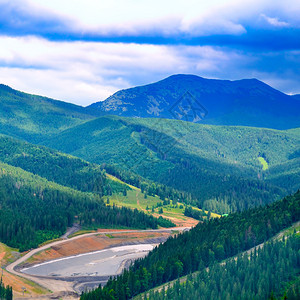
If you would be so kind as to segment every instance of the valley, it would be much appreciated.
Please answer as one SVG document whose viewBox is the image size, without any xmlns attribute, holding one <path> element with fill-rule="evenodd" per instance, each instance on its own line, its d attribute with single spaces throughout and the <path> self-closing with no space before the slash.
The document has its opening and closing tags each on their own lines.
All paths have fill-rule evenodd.
<svg viewBox="0 0 300 300">
<path fill-rule="evenodd" d="M 0 300 L 300 300 L 300 4 L 299 0 L 275 1 L 246 0 L 182 1 L 84 1 L 0 0 Z"/>
<path fill-rule="evenodd" d="M 99 285 L 99 283 L 105 283 L 110 275 L 118 274 L 124 267 L 126 262 L 134 257 L 137 258 L 145 255 L 145 251 L 149 251 L 151 246 L 165 241 L 169 236 L 189 228 L 175 228 L 167 230 L 165 229 L 143 231 L 127 230 L 100 230 L 97 232 L 89 233 L 50 243 L 33 250 L 29 252 L 6 267 L 7 270 L 12 274 L 23 277 L 38 284 L 40 293 L 50 296 L 47 290 L 51 290 L 54 295 L 63 295 L 77 298 L 76 293 L 80 293 L 86 287 L 94 287 Z M 101 265 L 101 272 L 96 276 L 91 274 L 87 277 L 82 274 L 78 274 L 71 276 L 66 274 L 62 275 L 56 275 L 33 273 L 25 271 L 33 267 L 33 270 L 37 270 L 35 266 L 46 264 L 48 273 L 49 271 L 48 264 L 57 261 L 59 269 L 64 268 L 60 261 L 74 258 L 80 259 L 82 256 L 87 259 L 87 265 L 99 264 L 99 261 L 94 263 L 89 256 L 98 253 L 100 254 L 111 249 L 115 251 L 118 249 L 125 251 L 126 248 L 133 249 L 137 247 L 142 247 L 142 252 L 133 251 L 126 256 L 121 256 L 119 265 L 115 260 L 113 251 L 113 265 L 117 265 L 114 272 L 110 265 L 106 267 L 109 273 L 104 272 L 105 267 Z M 36 292 L 28 287 L 25 297 L 36 297 Z M 15 283 L 8 281 L 7 275 L 4 277 L 4 282 L 16 288 Z M 109 259 L 102 259 L 104 264 L 109 264 Z M 74 265 L 74 270 L 78 270 L 79 262 Z"/>
<path fill-rule="evenodd" d="M 141 118 L 137 115 L 129 116 L 104 115 L 96 106 L 85 108 L 46 98 L 25 94 L 0 85 L 0 113 L 10 109 L 11 114 L 5 115 L 0 130 L 0 254 L 4 285 L 12 286 L 15 298 L 48 299 L 52 298 L 77 299 L 83 290 L 96 288 L 92 293 L 84 293 L 80 298 L 84 300 L 96 296 L 107 300 L 111 290 L 115 299 L 129 299 L 147 291 L 152 298 L 158 286 L 167 286 L 169 281 L 180 290 L 176 279 L 206 269 L 232 257 L 243 253 L 271 238 L 295 222 L 299 222 L 300 145 L 300 128 L 292 128 L 296 118 L 287 126 L 282 126 L 285 114 L 275 127 L 271 116 L 266 116 L 270 128 L 260 128 L 261 124 L 250 122 L 251 127 L 233 118 L 232 124 L 226 121 L 203 124 L 165 118 Z M 292 104 L 284 111 L 294 110 L 296 104 L 286 96 L 256 81 L 242 81 L 228 85 L 246 85 L 245 90 L 261 88 L 262 92 Z M 185 282 L 197 282 L 197 276 L 180 282 L 185 294 Z M 177 78 L 168 78 L 176 85 Z M 116 276 L 114 280 L 109 280 L 110 275 Z M 22 109 L 17 103 L 25 104 Z"/>
</svg>

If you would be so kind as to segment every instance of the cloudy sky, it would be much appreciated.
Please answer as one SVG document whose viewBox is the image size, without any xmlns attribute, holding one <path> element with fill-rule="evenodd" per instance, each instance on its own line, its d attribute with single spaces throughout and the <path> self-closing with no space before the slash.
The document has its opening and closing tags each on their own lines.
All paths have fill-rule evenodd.
<svg viewBox="0 0 300 300">
<path fill-rule="evenodd" d="M 257 78 L 286 93 L 293 94 L 300 92 L 300 0 L 204 0 L 78 0 L 0 0 L 0 82 L 20 90 L 84 105 L 104 99 L 119 89 L 150 83 L 178 73 L 195 74 L 203 77 L 225 79 Z"/>
</svg>

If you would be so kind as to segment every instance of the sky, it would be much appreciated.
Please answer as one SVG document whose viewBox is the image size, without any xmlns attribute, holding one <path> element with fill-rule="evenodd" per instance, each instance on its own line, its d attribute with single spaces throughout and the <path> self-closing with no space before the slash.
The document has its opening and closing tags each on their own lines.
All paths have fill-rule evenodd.
<svg viewBox="0 0 300 300">
<path fill-rule="evenodd" d="M 202 77 L 234 80 L 246 78 L 256 78 L 287 94 L 300 94 L 300 0 L 222 0 L 150 0 L 111 0 L 107 1 L 93 0 L 0 0 L 0 82 L 22 91 L 46 96 L 85 106 L 103 100 L 118 90 L 155 82 L 174 74 L 194 74 Z"/>
</svg>

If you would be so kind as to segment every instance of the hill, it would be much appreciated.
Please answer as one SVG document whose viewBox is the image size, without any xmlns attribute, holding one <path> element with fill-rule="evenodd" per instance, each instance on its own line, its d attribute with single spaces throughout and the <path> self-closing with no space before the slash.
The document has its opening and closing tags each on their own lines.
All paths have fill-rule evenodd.
<svg viewBox="0 0 300 300">
<path fill-rule="evenodd" d="M 173 75 L 161 81 L 147 85 L 141 86 L 119 91 L 114 94 L 102 102 L 97 102 L 88 107 L 97 109 L 106 114 L 111 114 L 130 117 L 151 117 L 188 120 L 205 124 L 222 125 L 237 125 L 281 129 L 286 129 L 300 127 L 300 120 L 299 116 L 300 106 L 297 96 L 293 97 L 285 94 L 256 79 L 247 79 L 234 81 L 206 79 L 193 75 Z M 189 108 L 191 104 L 196 109 L 192 112 Z"/>
<path fill-rule="evenodd" d="M 47 240 L 58 237 L 70 226 L 75 222 L 84 227 L 97 228 L 102 226 L 111 227 L 140 228 L 156 228 L 160 225 L 166 227 L 175 226 L 168 220 L 154 217 L 144 209 L 135 209 L 123 207 L 108 204 L 103 200 L 103 196 L 112 197 L 112 201 L 120 199 L 119 194 L 123 195 L 122 200 L 126 202 L 129 198 L 124 196 L 134 188 L 110 176 L 99 166 L 42 146 L 38 146 L 9 137 L 0 135 L 0 241 L 17 248 L 22 251 L 38 245 Z M 152 198 L 152 203 L 163 203 L 159 198 Z"/>
<path fill-rule="evenodd" d="M 153 289 L 147 292 L 147 300 L 166 299 L 240 299 L 246 300 L 255 299 L 299 299 L 300 293 L 300 277 L 298 272 L 300 265 L 300 255 L 299 251 L 300 239 L 300 235 L 296 233 L 292 234 L 289 232 L 299 229 L 296 222 L 293 226 L 284 230 L 267 242 L 262 245 L 238 255 L 221 263 L 217 263 L 203 271 L 193 273 Z M 144 299 L 144 295 L 140 295 L 132 299 L 136 300 L 140 300 Z"/>
<path fill-rule="evenodd" d="M 299 94 L 292 95 L 293 98 L 299 100 L 300 100 L 300 94 Z"/>
<path fill-rule="evenodd" d="M 36 247 L 43 242 L 51 239 L 60 237 L 66 230 L 66 228 L 70 226 L 75 222 L 85 226 L 100 227 L 102 226 L 111 227 L 119 226 L 129 228 L 157 228 L 159 221 L 155 218 L 137 210 L 107 206 L 97 194 L 83 192 L 51 182 L 39 176 L 15 167 L 6 164 L 0 163 L 0 238 L 1 242 L 13 247 L 18 248 L 22 251 Z"/>
<path fill-rule="evenodd" d="M 108 164 L 140 176 L 148 179 L 174 188 L 189 193 L 199 206 L 213 211 L 224 213 L 233 210 L 240 210 L 263 203 L 272 202 L 287 193 L 296 191 L 299 186 L 296 179 L 299 177 L 298 160 L 293 157 L 297 154 L 300 147 L 300 137 L 299 130 L 283 131 L 259 128 L 218 126 L 190 123 L 174 120 L 125 118 L 112 116 L 98 118 L 62 132 L 54 138 L 42 142 L 46 145 L 99 164 Z M 286 180 L 282 181 L 280 176 L 284 174 L 292 177 L 294 181 Z M 262 159 L 267 165 L 267 169 L 263 171 Z M 282 163 L 281 169 L 277 168 Z"/>
<path fill-rule="evenodd" d="M 142 187 L 143 191 L 147 190 L 147 196 L 142 193 L 141 189 L 126 183 L 107 173 L 105 169 L 99 165 L 90 163 L 79 158 L 50 149 L 43 146 L 35 145 L 6 136 L 0 135 L 0 161 L 15 167 L 18 167 L 29 172 L 40 176 L 48 180 L 73 189 L 84 192 L 89 192 L 101 197 L 105 197 L 105 202 L 109 202 L 110 206 L 114 204 L 120 207 L 128 207 L 132 209 L 137 209 L 155 217 L 166 217 L 171 219 L 177 224 L 187 223 L 194 224 L 198 222 L 188 216 L 184 217 L 185 205 L 180 203 L 181 208 L 175 203 L 181 199 L 181 195 L 173 189 L 164 186 L 156 185 L 153 189 L 153 183 L 149 182 L 143 182 Z M 159 226 L 165 226 L 171 225 L 159 218 Z M 198 213 L 197 220 L 201 219 L 206 213 Z M 164 210 L 164 213 L 159 213 L 160 208 Z M 168 201 L 163 200 L 168 197 Z M 174 200 L 173 204 L 170 200 Z"/>
<path fill-rule="evenodd" d="M 111 180 L 107 177 L 104 171 L 97 165 L 89 163 L 80 159 L 42 146 L 38 146 L 9 137 L 0 135 L 0 161 L 15 167 L 19 167 L 26 171 L 40 176 L 50 181 L 84 192 L 92 192 L 96 193 L 100 196 L 112 194 L 114 192 L 118 192 L 122 191 L 127 187 L 124 183 Z"/>
<path fill-rule="evenodd" d="M 242 213 L 237 213 L 224 217 L 199 224 L 188 232 L 179 235 L 173 238 L 169 238 L 165 243 L 156 248 L 148 254 L 145 258 L 135 262 L 128 271 L 125 271 L 115 279 L 111 279 L 103 288 L 101 286 L 94 291 L 82 295 L 81 300 L 96 299 L 112 299 L 129 299 L 138 294 L 146 291 L 161 284 L 196 271 L 205 271 L 207 267 L 214 268 L 215 264 L 264 242 L 272 237 L 283 229 L 291 226 L 291 224 L 300 220 L 300 192 L 298 191 L 295 195 L 287 197 L 270 205 L 246 211 Z M 299 239 L 294 242 L 295 248 L 295 255 L 299 250 Z M 272 282 L 272 269 L 267 280 L 270 284 Z M 251 279 L 256 286 L 261 285 L 261 283 Z M 210 293 L 217 290 L 212 285 Z M 284 266 L 278 266 L 278 272 L 281 273 L 280 270 Z M 254 294 L 260 294 L 260 291 L 256 290 Z M 276 281 L 280 281 L 283 279 L 279 277 Z M 296 258 L 294 262 L 298 264 L 299 263 Z M 297 273 L 297 268 L 295 268 L 294 273 Z M 289 270 L 288 265 L 284 269 Z M 290 263 L 293 265 L 293 258 Z M 267 264 L 264 269 L 268 269 Z M 282 262 L 283 257 L 279 258 Z M 252 298 L 251 296 L 245 299 Z"/>
<path fill-rule="evenodd" d="M 28 94 L 15 90 L 5 85 L 0 84 L 0 133 L 2 133 L 34 142 L 38 141 L 41 137 L 53 135 L 63 130 L 95 118 L 99 113 L 92 110 L 79 106 L 61 101 L 59 101 L 44 97 Z"/>
</svg>

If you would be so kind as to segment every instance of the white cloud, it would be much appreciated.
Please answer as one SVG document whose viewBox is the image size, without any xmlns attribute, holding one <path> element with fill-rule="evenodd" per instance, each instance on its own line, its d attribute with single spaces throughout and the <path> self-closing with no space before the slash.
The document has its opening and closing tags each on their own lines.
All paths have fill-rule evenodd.
<svg viewBox="0 0 300 300">
<path fill-rule="evenodd" d="M 205 46 L 168 46 L 110 43 L 82 42 L 53 42 L 34 37 L 15 38 L 11 37 L 0 37 L 0 82 L 21 90 L 64 100 L 83 105 L 104 99 L 119 89 L 147 83 L 158 80 L 175 73 L 192 73 L 204 76 L 215 77 L 234 61 L 236 63 L 247 60 L 244 55 L 231 51 Z"/>
<path fill-rule="evenodd" d="M 274 17 L 269 17 L 264 14 L 261 14 L 261 18 L 262 17 L 271 25 L 277 27 L 289 27 L 290 25 L 290 24 L 284 21 L 280 21 L 278 18 Z"/>
<path fill-rule="evenodd" d="M 218 34 L 240 34 L 245 32 L 244 27 L 239 22 L 235 16 L 235 11 L 241 11 L 241 5 L 239 0 L 229 0 L 225 2 L 222 0 L 201 1 L 197 0 L 154 0 L 150 1 L 146 0 L 114 0 L 108 1 L 86 0 L 53 0 L 49 1 L 39 0 L 28 0 L 26 6 L 32 7 L 34 11 L 47 11 L 51 15 L 56 15 L 66 19 L 69 24 L 69 31 L 105 36 L 115 36 L 130 35 L 135 36 L 157 34 L 165 37 L 182 34 L 187 34 L 193 36 L 197 35 Z M 249 4 L 247 12 L 256 10 L 253 1 L 245 0 L 243 3 L 243 8 Z"/>
<path fill-rule="evenodd" d="M 15 0 L 36 11 L 41 10 L 50 14 L 59 16 L 68 22 L 70 30 L 84 34 L 86 33 L 105 36 L 118 36 L 127 35 L 138 36 L 158 33 L 158 35 L 167 36 L 186 34 L 193 36 L 197 35 L 220 34 L 241 34 L 245 32 L 245 28 L 241 22 L 250 19 L 254 20 L 260 15 L 264 16 L 268 23 L 277 27 L 281 27 L 288 26 L 288 22 L 280 20 L 279 17 L 269 17 L 268 11 L 276 11 L 280 14 L 284 13 L 289 18 L 295 23 L 300 9 L 300 2 L 297 0 L 275 0 L 271 1 L 267 0 L 246 0 L 242 1 L 238 0 L 212 0 L 208 1 L 200 0 L 125 0 L 112 0 L 108 1 L 90 0 L 53 0 L 49 1 L 39 0 Z"/>
</svg>

